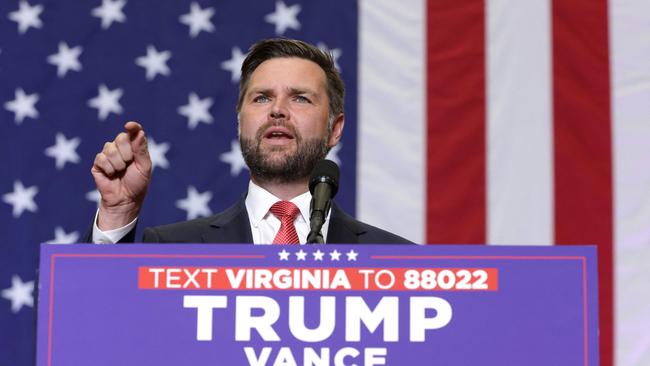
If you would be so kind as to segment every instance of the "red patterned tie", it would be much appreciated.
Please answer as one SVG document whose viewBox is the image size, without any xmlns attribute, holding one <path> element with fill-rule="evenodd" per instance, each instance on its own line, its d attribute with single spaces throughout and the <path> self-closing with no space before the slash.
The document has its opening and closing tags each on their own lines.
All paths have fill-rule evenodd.
<svg viewBox="0 0 650 366">
<path fill-rule="evenodd" d="M 278 201 L 270 208 L 270 212 L 280 220 L 281 224 L 280 228 L 272 244 L 300 244 L 299 239 L 294 224 L 295 217 L 300 211 L 296 205 L 288 201 Z"/>
</svg>

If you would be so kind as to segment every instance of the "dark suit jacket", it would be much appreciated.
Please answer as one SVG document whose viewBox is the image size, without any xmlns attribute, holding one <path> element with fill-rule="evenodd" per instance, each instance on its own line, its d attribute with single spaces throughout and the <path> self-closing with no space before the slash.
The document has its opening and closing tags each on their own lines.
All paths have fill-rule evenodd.
<svg viewBox="0 0 650 366">
<path fill-rule="evenodd" d="M 253 243 L 252 234 L 244 199 L 242 199 L 224 211 L 213 216 L 144 229 L 142 242 L 163 243 Z M 327 238 L 327 244 L 380 244 L 413 243 L 404 238 L 356 220 L 341 210 L 337 205 L 333 203 Z M 119 243 L 135 242 L 135 230 L 130 231 Z"/>
</svg>

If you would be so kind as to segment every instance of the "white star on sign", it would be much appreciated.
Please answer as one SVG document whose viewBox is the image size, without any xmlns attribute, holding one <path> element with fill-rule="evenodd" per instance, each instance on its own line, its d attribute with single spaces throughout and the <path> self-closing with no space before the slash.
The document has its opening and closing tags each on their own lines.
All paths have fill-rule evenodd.
<svg viewBox="0 0 650 366">
<path fill-rule="evenodd" d="M 213 99 L 211 98 L 200 99 L 196 93 L 193 92 L 189 94 L 188 102 L 189 103 L 178 108 L 178 113 L 188 118 L 188 128 L 193 129 L 201 122 L 208 124 L 213 123 L 213 118 L 208 109 L 213 105 Z"/>
<path fill-rule="evenodd" d="M 23 306 L 33 307 L 34 302 L 32 293 L 34 289 L 34 281 L 23 282 L 19 276 L 13 274 L 12 279 L 12 286 L 1 291 L 1 296 L 11 302 L 11 309 L 13 313 L 17 313 Z"/>
<path fill-rule="evenodd" d="M 47 57 L 47 62 L 56 66 L 57 66 L 57 75 L 60 79 L 65 76 L 67 72 L 71 70 L 76 71 L 81 71 L 82 66 L 78 59 L 83 50 L 81 46 L 71 48 L 64 42 L 60 42 L 58 48 L 58 52 Z"/>
<path fill-rule="evenodd" d="M 89 101 L 87 106 L 98 109 L 98 118 L 103 121 L 107 118 L 110 113 L 121 114 L 123 110 L 119 102 L 119 100 L 123 94 L 123 90 L 118 88 L 119 89 L 110 90 L 103 84 L 101 84 L 98 89 L 99 95 Z"/>
<path fill-rule="evenodd" d="M 210 7 L 209 8 L 201 9 L 200 5 L 194 1 L 190 5 L 190 13 L 184 14 L 179 18 L 180 22 L 190 27 L 190 36 L 194 39 L 201 31 L 212 32 L 216 29 L 209 19 L 214 15 L 214 9 Z"/>
<path fill-rule="evenodd" d="M 278 252 L 279 258 L 279 260 L 284 260 L 288 261 L 288 260 L 290 253 L 284 249 L 280 252 Z"/>
<path fill-rule="evenodd" d="M 326 158 L 334 162 L 339 166 L 343 165 L 338 155 L 339 152 L 342 147 L 342 143 L 339 142 L 338 144 L 333 147 L 332 148 L 327 155 Z"/>
<path fill-rule="evenodd" d="M 156 143 L 152 137 L 148 137 L 148 149 L 152 162 L 152 169 L 155 169 L 156 166 L 158 166 L 165 169 L 169 167 L 169 163 L 165 155 L 170 148 L 170 144 L 166 142 L 164 143 Z"/>
<path fill-rule="evenodd" d="M 297 260 L 300 260 L 305 261 L 307 254 L 306 252 L 301 249 L 299 251 L 295 253 Z"/>
<path fill-rule="evenodd" d="M 249 169 L 248 168 L 242 155 L 241 148 L 239 143 L 236 139 L 231 142 L 231 150 L 220 155 L 219 160 L 225 163 L 230 164 L 230 170 L 231 176 L 235 176 L 239 175 L 243 168 Z"/>
<path fill-rule="evenodd" d="M 55 229 L 55 238 L 52 239 L 46 242 L 48 244 L 70 244 L 77 243 L 80 236 L 79 232 L 73 231 L 66 234 L 63 228 L 58 225 Z"/>
<path fill-rule="evenodd" d="M 352 249 L 346 253 L 347 259 L 349 261 L 356 261 L 357 259 L 358 253 Z"/>
<path fill-rule="evenodd" d="M 36 28 L 37 29 L 42 28 L 43 24 L 39 17 L 44 9 L 43 5 L 39 5 L 31 6 L 27 1 L 21 0 L 19 4 L 19 9 L 13 12 L 9 13 L 8 17 L 9 19 L 18 23 L 18 30 L 20 34 L 24 34 L 30 27 Z"/>
<path fill-rule="evenodd" d="M 101 195 L 98 190 L 95 189 L 86 193 L 85 198 L 90 201 L 95 202 L 97 206 L 99 206 L 101 198 Z"/>
<path fill-rule="evenodd" d="M 297 20 L 297 16 L 301 9 L 300 4 L 295 4 L 287 7 L 283 1 L 276 1 L 276 5 L 275 12 L 266 15 L 264 19 L 267 22 L 275 25 L 275 35 L 283 35 L 288 28 L 299 30 L 301 26 L 300 22 Z"/>
<path fill-rule="evenodd" d="M 147 47 L 147 52 L 146 56 L 141 56 L 136 59 L 136 64 L 146 69 L 146 79 L 150 81 L 154 79 L 156 75 L 160 74 L 164 76 L 169 76 L 170 70 L 166 63 L 170 59 L 172 55 L 170 51 L 164 51 L 158 52 L 152 44 Z"/>
<path fill-rule="evenodd" d="M 54 158 L 57 170 L 61 170 L 65 166 L 66 162 L 79 163 L 80 158 L 75 149 L 79 146 L 81 140 L 79 137 L 75 137 L 69 140 L 61 133 L 57 133 L 55 145 L 48 147 L 45 151 L 45 155 Z"/>
<path fill-rule="evenodd" d="M 238 82 L 241 76 L 241 67 L 243 62 L 247 55 L 243 53 L 239 47 L 233 47 L 231 53 L 231 59 L 221 62 L 221 67 L 222 69 L 231 73 L 231 81 L 235 83 Z"/>
<path fill-rule="evenodd" d="M 314 256 L 314 260 L 318 261 L 322 261 L 325 253 L 317 249 L 316 251 L 311 254 Z"/>
<path fill-rule="evenodd" d="M 15 115 L 14 121 L 15 121 L 17 125 L 21 124 L 25 117 L 29 117 L 34 119 L 38 118 L 39 114 L 35 107 L 35 105 L 39 99 L 39 95 L 35 93 L 28 95 L 20 88 L 15 89 L 15 99 L 4 104 L 5 109 L 14 113 Z"/>
<path fill-rule="evenodd" d="M 26 189 L 20 181 L 15 181 L 13 187 L 13 192 L 7 193 L 3 195 L 3 200 L 4 202 L 13 206 L 12 214 L 14 218 L 20 217 L 25 210 L 32 212 L 37 212 L 38 207 L 34 201 L 34 197 L 38 192 L 38 186 L 32 186 Z"/>
<path fill-rule="evenodd" d="M 122 9 L 126 4 L 126 0 L 102 0 L 102 5 L 93 9 L 91 14 L 96 17 L 101 18 L 101 25 L 102 29 L 107 29 L 111 26 L 113 22 L 122 22 L 122 23 L 126 21 L 126 17 L 122 10 Z"/>
<path fill-rule="evenodd" d="M 212 197 L 212 193 L 209 190 L 203 193 L 199 193 L 193 186 L 189 186 L 187 192 L 187 197 L 183 199 L 176 201 L 176 207 L 187 211 L 187 219 L 190 220 L 202 216 L 208 216 L 212 214 L 211 209 L 207 206 Z"/>
<path fill-rule="evenodd" d="M 325 43 L 321 42 L 319 42 L 318 44 L 317 42 L 317 47 L 322 50 L 322 51 L 331 55 L 335 65 L 335 68 L 341 73 L 341 69 L 338 63 L 338 60 L 342 54 L 342 50 L 339 48 L 330 49 Z"/>
<path fill-rule="evenodd" d="M 342 253 L 338 252 L 335 248 L 335 250 L 330 253 L 329 252 L 330 258 L 333 262 L 334 260 L 339 261 Z"/>
</svg>

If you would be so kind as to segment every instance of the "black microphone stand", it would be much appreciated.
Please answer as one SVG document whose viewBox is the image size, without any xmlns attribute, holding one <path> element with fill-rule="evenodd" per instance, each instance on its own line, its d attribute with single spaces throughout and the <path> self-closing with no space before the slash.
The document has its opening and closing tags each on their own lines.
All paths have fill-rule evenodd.
<svg viewBox="0 0 650 366">
<path fill-rule="evenodd" d="M 307 238 L 307 244 L 324 244 L 323 236 L 321 230 L 325 220 L 326 214 L 330 208 L 330 202 L 328 201 L 327 205 L 323 211 L 319 210 L 313 210 L 310 219 L 310 231 Z"/>
<path fill-rule="evenodd" d="M 324 240 L 322 234 L 320 230 L 316 231 L 318 232 L 310 231 L 309 235 L 307 239 L 307 244 L 324 244 Z"/>
<path fill-rule="evenodd" d="M 339 169 L 335 163 L 329 160 L 321 160 L 314 168 L 311 175 L 309 183 L 309 189 L 312 195 L 310 207 L 310 231 L 307 237 L 307 244 L 324 244 L 324 239 L 321 230 L 329 212 L 331 207 L 331 200 L 336 194 L 338 189 Z"/>
</svg>

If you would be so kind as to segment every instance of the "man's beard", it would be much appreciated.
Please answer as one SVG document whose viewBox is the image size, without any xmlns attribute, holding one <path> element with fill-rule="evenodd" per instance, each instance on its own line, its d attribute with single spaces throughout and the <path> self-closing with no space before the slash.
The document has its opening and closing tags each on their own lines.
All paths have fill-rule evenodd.
<svg viewBox="0 0 650 366">
<path fill-rule="evenodd" d="M 329 139 L 329 133 L 324 138 L 314 138 L 303 140 L 293 126 L 277 122 L 266 124 L 258 129 L 255 139 L 240 137 L 240 145 L 244 159 L 250 170 L 251 176 L 259 180 L 280 183 L 294 182 L 308 179 L 317 162 L 325 158 L 329 150 L 327 143 Z M 266 130 L 270 127 L 280 125 L 291 130 L 295 140 L 296 146 L 295 151 L 282 153 L 289 146 L 267 146 L 264 152 L 261 145 Z"/>
</svg>

